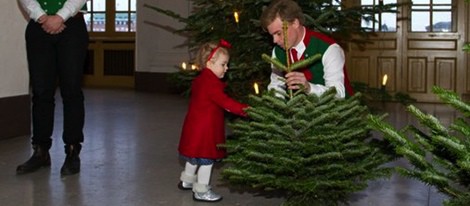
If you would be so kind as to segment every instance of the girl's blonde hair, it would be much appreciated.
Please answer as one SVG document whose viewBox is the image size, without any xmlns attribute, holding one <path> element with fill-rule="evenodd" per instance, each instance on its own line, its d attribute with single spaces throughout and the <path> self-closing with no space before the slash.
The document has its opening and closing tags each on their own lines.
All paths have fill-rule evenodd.
<svg viewBox="0 0 470 206">
<path fill-rule="evenodd" d="M 223 46 L 222 46 L 217 42 L 210 42 L 203 44 L 199 49 L 196 56 L 196 62 L 195 62 L 198 66 L 199 69 L 205 68 L 208 61 L 211 61 L 218 58 L 219 55 L 222 54 L 229 56 L 229 52 L 227 48 Z"/>
</svg>

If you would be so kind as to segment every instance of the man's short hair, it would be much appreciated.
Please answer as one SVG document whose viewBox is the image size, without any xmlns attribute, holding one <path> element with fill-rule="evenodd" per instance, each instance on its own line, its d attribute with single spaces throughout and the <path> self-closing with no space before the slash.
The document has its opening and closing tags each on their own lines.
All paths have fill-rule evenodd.
<svg viewBox="0 0 470 206">
<path fill-rule="evenodd" d="M 291 0 L 273 0 L 268 7 L 264 9 L 262 14 L 260 18 L 261 25 L 263 29 L 267 29 L 267 28 L 278 16 L 282 21 L 286 21 L 290 23 L 297 19 L 302 26 L 305 22 L 305 17 L 301 8 L 295 1 Z"/>
</svg>

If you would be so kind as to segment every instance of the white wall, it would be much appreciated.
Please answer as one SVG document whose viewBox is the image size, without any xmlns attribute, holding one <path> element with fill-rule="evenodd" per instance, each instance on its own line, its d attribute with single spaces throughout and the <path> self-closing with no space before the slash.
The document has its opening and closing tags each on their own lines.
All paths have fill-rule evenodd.
<svg viewBox="0 0 470 206">
<path fill-rule="evenodd" d="M 191 9 L 189 0 L 137 0 L 137 12 L 138 18 L 137 22 L 136 47 L 136 72 L 146 72 L 167 73 L 176 71 L 175 66 L 179 66 L 183 61 L 187 62 L 190 59 L 187 47 L 180 48 L 179 46 L 185 43 L 187 38 L 176 34 L 161 27 L 168 27 L 176 29 L 181 29 L 185 25 L 172 18 L 161 14 L 149 8 L 143 7 L 144 4 L 154 5 L 166 9 L 173 11 L 183 16 L 187 17 Z M 0 30 L 0 98 L 14 96 L 29 94 L 29 80 L 27 67 L 25 46 L 24 33 L 27 21 L 22 14 L 17 1 L 9 0 L 2 0 L 0 3 L 0 25 L 3 27 Z"/>
<path fill-rule="evenodd" d="M 17 1 L 9 0 L 0 1 L 0 24 L 2 28 L 0 30 L 0 98 L 5 97 L 23 95 L 29 93 L 29 80 L 27 67 L 25 46 L 24 33 L 27 22 L 20 11 Z"/>
<path fill-rule="evenodd" d="M 180 45 L 184 44 L 187 38 L 182 36 L 177 35 L 161 27 L 169 27 L 175 29 L 180 29 L 184 27 L 184 24 L 168 16 L 161 14 L 154 10 L 143 6 L 145 4 L 155 6 L 166 10 L 170 10 L 182 16 L 187 17 L 190 12 L 190 0 L 137 0 L 137 17 L 136 50 L 136 72 L 145 72 L 168 73 L 178 71 L 175 67 L 181 65 L 182 62 L 188 62 L 189 58 L 188 49 L 187 47 L 179 48 Z"/>
</svg>

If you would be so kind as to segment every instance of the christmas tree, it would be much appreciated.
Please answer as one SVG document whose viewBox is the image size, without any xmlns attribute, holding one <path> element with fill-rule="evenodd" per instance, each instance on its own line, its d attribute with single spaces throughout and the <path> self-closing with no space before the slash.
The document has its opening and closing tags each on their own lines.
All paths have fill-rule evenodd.
<svg viewBox="0 0 470 206">
<path fill-rule="evenodd" d="M 346 203 L 350 194 L 362 190 L 367 187 L 367 181 L 375 179 L 389 177 L 390 169 L 382 166 L 393 158 L 383 153 L 379 146 L 382 142 L 372 138 L 368 129 L 366 117 L 368 113 L 368 108 L 359 102 L 359 93 L 348 99 L 339 99 L 335 97 L 336 91 L 333 87 L 321 96 L 296 93 L 291 99 L 276 96 L 274 91 L 267 92 L 260 96 L 250 95 L 250 107 L 247 111 L 250 120 L 239 120 L 230 124 L 233 133 L 224 146 L 229 150 L 229 155 L 224 161 L 228 163 L 227 168 L 222 171 L 223 177 L 232 183 L 239 184 L 265 190 L 274 190 L 281 193 L 286 200 L 285 205 L 336 205 L 342 202 Z"/>
<path fill-rule="evenodd" d="M 443 203 L 447 205 L 457 206 L 470 205 L 470 125 L 467 120 L 470 116 L 470 105 L 462 101 L 457 94 L 434 86 L 433 91 L 440 99 L 440 100 L 461 112 L 463 116 L 459 117 L 447 128 L 435 117 L 429 114 L 425 114 L 416 107 L 412 105 L 407 107 L 408 111 L 412 114 L 419 120 L 421 127 L 410 125 L 400 130 L 397 130 L 383 120 L 384 116 L 380 117 L 376 116 L 369 116 L 370 124 L 374 129 L 382 132 L 385 139 L 389 141 L 398 155 L 407 159 L 414 168 L 406 168 L 398 167 L 397 169 L 400 174 L 408 177 L 417 179 L 425 183 L 433 186 L 451 198 Z"/>
<path fill-rule="evenodd" d="M 312 205 L 312 201 L 319 205 L 328 205 L 346 202 L 348 195 L 356 191 L 364 189 L 367 185 L 367 180 L 383 177 L 389 174 L 389 169 L 379 167 L 391 158 L 380 152 L 379 148 L 368 142 L 370 136 L 367 128 L 365 119 L 368 109 L 358 101 L 359 93 L 349 100 L 336 99 L 336 89 L 332 88 L 320 97 L 313 95 L 305 95 L 303 88 L 296 91 L 290 90 L 286 93 L 280 92 L 274 90 L 260 97 L 252 96 L 251 108 L 247 111 L 252 121 L 239 121 L 231 124 L 234 130 L 234 136 L 223 146 L 229 148 L 230 156 L 225 161 L 231 163 L 231 167 L 223 171 L 223 175 L 231 182 L 249 185 L 255 188 L 280 190 L 287 200 L 284 205 Z M 266 54 L 262 54 L 264 60 L 283 72 L 289 72 L 308 66 L 321 58 L 321 53 L 291 64 L 286 60 L 286 66 L 276 57 L 272 58 Z M 284 21 L 283 26 L 285 49 L 287 46 L 287 35 L 288 23 Z"/>
<path fill-rule="evenodd" d="M 210 41 L 217 41 L 223 38 L 232 43 L 230 69 L 226 75 L 226 79 L 228 84 L 227 91 L 229 95 L 242 100 L 253 92 L 253 84 L 257 83 L 261 91 L 267 86 L 271 70 L 270 66 L 260 58 L 261 54 L 270 52 L 273 46 L 271 37 L 261 28 L 259 21 L 263 8 L 269 4 L 272 0 L 229 0 L 225 1 L 203 0 L 190 0 L 194 9 L 188 17 L 184 17 L 172 11 L 146 4 L 143 6 L 174 18 L 185 24 L 184 28 L 176 29 L 178 34 L 189 36 L 187 44 L 194 51 L 200 44 Z M 303 0 L 297 2 L 304 10 L 306 18 L 306 26 L 332 36 L 345 48 L 351 42 L 361 45 L 367 43 L 367 35 L 373 35 L 369 28 L 361 28 L 361 21 L 376 21 L 375 17 L 381 12 L 396 12 L 397 4 L 383 4 L 365 7 L 346 5 L 338 0 Z M 175 72 L 171 78 L 173 83 L 183 89 L 188 89 L 195 72 L 185 71 Z M 188 61 L 192 63 L 192 59 Z"/>
</svg>

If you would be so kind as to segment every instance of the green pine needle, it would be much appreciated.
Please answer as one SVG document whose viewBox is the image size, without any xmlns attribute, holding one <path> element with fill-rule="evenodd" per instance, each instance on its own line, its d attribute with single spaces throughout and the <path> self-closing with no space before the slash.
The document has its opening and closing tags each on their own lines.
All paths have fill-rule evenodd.
<svg viewBox="0 0 470 206">
<path fill-rule="evenodd" d="M 401 174 L 407 177 L 413 178 L 433 186 L 442 193 L 450 197 L 449 201 L 445 201 L 445 205 L 466 205 L 470 204 L 470 193 L 469 189 L 470 183 L 470 126 L 468 119 L 470 112 L 470 105 L 464 102 L 453 92 L 437 87 L 433 87 L 433 92 L 446 104 L 461 112 L 467 118 L 457 117 L 453 123 L 447 128 L 437 118 L 430 114 L 426 114 L 413 105 L 409 105 L 407 109 L 418 121 L 420 125 L 408 125 L 402 130 L 397 130 L 393 128 L 381 117 L 369 116 L 369 121 L 370 127 L 376 129 L 382 133 L 384 138 L 388 140 L 399 155 L 407 159 L 413 167 L 409 168 L 396 167 L 396 170 Z"/>
</svg>

